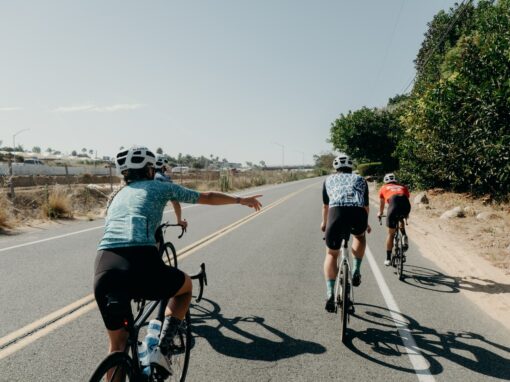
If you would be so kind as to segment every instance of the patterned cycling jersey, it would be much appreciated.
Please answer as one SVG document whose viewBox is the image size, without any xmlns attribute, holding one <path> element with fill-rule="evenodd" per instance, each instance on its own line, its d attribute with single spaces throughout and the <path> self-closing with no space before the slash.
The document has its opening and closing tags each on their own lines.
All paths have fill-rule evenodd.
<svg viewBox="0 0 510 382">
<path fill-rule="evenodd" d="M 331 207 L 364 207 L 369 205 L 368 186 L 364 178 L 356 174 L 344 173 L 337 173 L 327 177 L 324 183 L 323 190 L 323 202 Z"/>
<path fill-rule="evenodd" d="M 144 180 L 131 183 L 120 190 L 113 199 L 108 209 L 103 237 L 98 247 L 99 250 L 113 248 L 139 246 L 156 246 L 155 232 L 162 219 L 163 211 L 168 201 L 173 200 L 188 203 L 197 203 L 200 193 L 196 191 L 182 187 L 173 183 L 150 180 Z"/>
</svg>

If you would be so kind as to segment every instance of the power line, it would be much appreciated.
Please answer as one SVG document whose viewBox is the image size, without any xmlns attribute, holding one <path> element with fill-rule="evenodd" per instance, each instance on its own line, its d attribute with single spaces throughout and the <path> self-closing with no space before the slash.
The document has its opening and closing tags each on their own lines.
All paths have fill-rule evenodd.
<svg viewBox="0 0 510 382">
<path fill-rule="evenodd" d="M 467 7 L 473 0 L 463 0 L 457 9 L 455 14 L 451 22 L 448 26 L 446 30 L 441 37 L 438 42 L 428 53 L 422 65 L 423 69 L 425 67 L 435 51 L 444 41 L 450 32 L 453 27 L 461 16 L 467 9 Z M 416 78 L 418 73 L 415 74 L 408 84 L 401 92 L 401 94 L 404 94 L 414 82 Z M 467 5 L 466 2 L 467 1 Z"/>
</svg>

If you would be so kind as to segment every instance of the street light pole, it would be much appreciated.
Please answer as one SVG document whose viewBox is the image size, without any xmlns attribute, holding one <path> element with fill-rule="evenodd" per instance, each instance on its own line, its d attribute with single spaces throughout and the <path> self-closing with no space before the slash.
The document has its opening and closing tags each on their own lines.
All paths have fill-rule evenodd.
<svg viewBox="0 0 510 382">
<path fill-rule="evenodd" d="M 30 129 L 28 128 L 26 129 L 24 129 L 20 130 L 14 134 L 13 135 L 13 153 L 15 150 L 15 137 L 19 134 L 25 131 L 29 131 Z"/>
<path fill-rule="evenodd" d="M 282 151 L 282 172 L 284 169 L 284 145 L 274 142 L 274 144 L 275 144 L 281 147 Z"/>
</svg>

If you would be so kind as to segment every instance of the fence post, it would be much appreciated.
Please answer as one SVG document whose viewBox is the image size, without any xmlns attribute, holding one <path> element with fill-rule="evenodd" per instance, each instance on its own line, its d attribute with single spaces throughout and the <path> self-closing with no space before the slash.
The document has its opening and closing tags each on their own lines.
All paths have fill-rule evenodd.
<svg viewBox="0 0 510 382">
<path fill-rule="evenodd" d="M 64 164 L 65 168 L 65 176 L 66 182 L 68 186 L 69 189 L 71 189 L 70 181 L 69 178 L 69 174 L 68 167 L 67 163 Z"/>
<path fill-rule="evenodd" d="M 8 158 L 9 178 L 8 183 L 10 191 L 9 193 L 9 197 L 12 199 L 16 198 L 15 197 L 14 183 L 13 176 L 12 161 L 11 154 L 9 154 Z"/>
<path fill-rule="evenodd" d="M 113 188 L 112 173 L 112 165 L 110 164 L 108 165 L 109 171 L 109 177 L 110 187 L 110 191 L 113 192 Z"/>
</svg>

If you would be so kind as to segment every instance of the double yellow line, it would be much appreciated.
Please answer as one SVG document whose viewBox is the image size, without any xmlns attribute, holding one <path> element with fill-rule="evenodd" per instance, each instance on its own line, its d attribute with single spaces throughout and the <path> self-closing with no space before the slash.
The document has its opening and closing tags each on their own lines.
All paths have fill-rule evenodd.
<svg viewBox="0 0 510 382">
<path fill-rule="evenodd" d="M 90 294 L 77 301 L 54 312 L 1 338 L 0 339 L 0 360 L 9 356 L 59 328 L 73 321 L 96 308 L 94 295 Z M 289 194 L 266 206 L 261 211 L 255 212 L 193 243 L 179 251 L 177 255 L 180 259 L 188 256 L 203 248 L 218 239 L 243 225 L 286 201 L 311 187 L 316 186 L 316 182 L 299 190 Z"/>
</svg>

